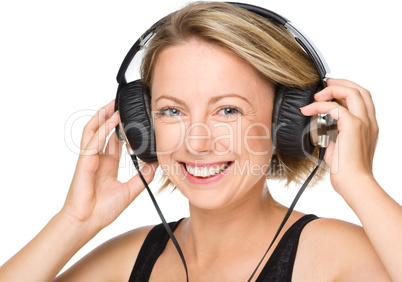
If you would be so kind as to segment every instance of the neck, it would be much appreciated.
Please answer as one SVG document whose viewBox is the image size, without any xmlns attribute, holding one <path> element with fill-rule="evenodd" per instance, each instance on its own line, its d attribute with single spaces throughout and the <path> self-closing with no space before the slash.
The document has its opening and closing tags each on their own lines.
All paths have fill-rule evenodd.
<svg viewBox="0 0 402 282">
<path fill-rule="evenodd" d="M 230 255 L 234 250 L 238 250 L 238 246 L 245 246 L 244 242 L 255 240 L 260 240 L 261 235 L 267 233 L 270 226 L 276 226 L 273 222 L 274 214 L 277 214 L 281 209 L 273 199 L 269 191 L 264 179 L 261 185 L 250 190 L 250 193 L 242 198 L 240 202 L 220 210 L 206 210 L 200 209 L 190 204 L 190 210 L 191 218 L 184 225 L 186 240 L 186 249 L 191 252 L 191 256 L 196 260 L 208 260 L 208 257 L 216 257 L 221 254 Z"/>
</svg>

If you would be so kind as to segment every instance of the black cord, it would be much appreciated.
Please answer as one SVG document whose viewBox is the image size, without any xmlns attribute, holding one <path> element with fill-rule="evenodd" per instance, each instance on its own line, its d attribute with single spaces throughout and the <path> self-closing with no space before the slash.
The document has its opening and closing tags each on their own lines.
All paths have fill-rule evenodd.
<svg viewBox="0 0 402 282">
<path fill-rule="evenodd" d="M 319 154 L 318 163 L 316 167 L 309 176 L 299 190 L 283 219 L 274 237 L 267 250 L 260 261 L 257 266 L 248 280 L 248 282 L 250 282 L 268 253 L 273 244 L 277 238 L 281 231 L 291 214 L 297 202 L 308 185 L 318 170 L 320 165 L 322 162 L 325 152 L 326 148 L 322 147 L 321 147 L 319 151 Z"/>
<path fill-rule="evenodd" d="M 189 281 L 188 276 L 188 271 L 185 259 L 179 244 L 170 228 L 163 215 L 153 195 L 153 194 L 144 178 L 140 171 L 136 155 L 131 155 L 131 158 L 138 173 L 142 181 L 145 186 L 152 201 L 156 209 L 158 214 L 161 219 L 164 226 L 168 234 L 176 248 L 179 254 L 184 266 L 186 274 L 186 281 L 188 282 Z"/>
</svg>

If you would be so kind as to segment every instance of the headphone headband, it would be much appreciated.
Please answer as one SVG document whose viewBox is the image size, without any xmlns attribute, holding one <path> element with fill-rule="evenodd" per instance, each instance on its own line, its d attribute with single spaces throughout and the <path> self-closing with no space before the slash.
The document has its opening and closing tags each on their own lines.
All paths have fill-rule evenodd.
<svg viewBox="0 0 402 282">
<path fill-rule="evenodd" d="M 142 35 L 134 44 L 129 51 L 123 61 L 118 72 L 117 77 L 117 81 L 119 84 L 123 84 L 127 83 L 125 75 L 128 68 L 132 60 L 141 48 L 143 44 L 145 44 L 153 35 L 156 29 L 163 23 L 166 18 L 165 16 L 153 25 L 145 32 Z"/>
<path fill-rule="evenodd" d="M 329 66 L 319 50 L 309 38 L 306 35 L 293 25 L 290 21 L 276 13 L 261 7 L 243 3 L 229 2 L 224 2 L 242 8 L 283 26 L 292 33 L 298 43 L 309 56 L 312 60 L 318 72 L 320 79 L 324 81 L 327 75 L 330 71 Z M 119 84 L 123 84 L 127 83 L 125 75 L 128 68 L 131 62 L 137 53 L 141 48 L 153 35 L 156 29 L 165 21 L 166 17 L 164 17 L 153 25 L 136 41 L 126 56 L 117 74 L 117 81 Z"/>
</svg>

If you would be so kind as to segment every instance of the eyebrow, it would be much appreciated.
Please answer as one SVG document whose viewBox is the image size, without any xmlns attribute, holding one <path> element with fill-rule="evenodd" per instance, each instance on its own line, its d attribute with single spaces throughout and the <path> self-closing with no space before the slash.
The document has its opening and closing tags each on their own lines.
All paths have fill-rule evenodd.
<svg viewBox="0 0 402 282">
<path fill-rule="evenodd" d="M 244 97 L 240 95 L 236 94 L 226 94 L 222 95 L 210 98 L 210 99 L 208 103 L 210 105 L 216 103 L 220 100 L 224 98 L 232 97 L 236 97 L 241 99 L 248 103 L 251 107 L 251 103 Z M 163 95 L 162 95 L 155 100 L 155 103 L 159 101 L 161 99 L 168 99 L 173 101 L 179 104 L 184 106 L 185 104 L 185 102 L 184 101 L 173 96 Z"/>
</svg>

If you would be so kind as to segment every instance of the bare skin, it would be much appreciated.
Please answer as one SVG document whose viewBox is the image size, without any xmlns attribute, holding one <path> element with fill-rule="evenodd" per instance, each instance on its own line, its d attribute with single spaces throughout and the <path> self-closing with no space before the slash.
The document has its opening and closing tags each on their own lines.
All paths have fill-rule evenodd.
<svg viewBox="0 0 402 282">
<path fill-rule="evenodd" d="M 152 105 L 159 114 L 153 114 L 158 150 L 158 163 L 147 165 L 144 169 L 146 180 L 150 182 L 157 164 L 161 165 L 172 181 L 189 200 L 190 217 L 182 221 L 175 232 L 188 264 L 190 281 L 246 281 L 261 258 L 287 209 L 276 203 L 269 193 L 265 181 L 265 171 L 240 175 L 233 169 L 219 181 L 206 185 L 194 185 L 176 169 L 180 162 L 200 161 L 204 162 L 233 161 L 241 166 L 249 162 L 263 167 L 270 160 L 273 148 L 270 139 L 254 139 L 229 142 L 228 138 L 216 138 L 226 134 L 231 127 L 234 137 L 245 136 L 247 127 L 249 136 L 264 136 L 266 132 L 262 126 L 251 126 L 258 122 L 270 129 L 274 87 L 256 75 L 254 69 L 220 47 L 198 40 L 192 40 L 185 43 L 167 48 L 159 55 L 154 75 Z M 325 160 L 332 170 L 331 181 L 334 188 L 345 200 L 361 220 L 363 227 L 332 219 L 318 219 L 308 224 L 302 232 L 293 272 L 293 281 L 392 281 L 402 278 L 401 206 L 389 197 L 376 182 L 372 174 L 372 163 L 378 130 L 374 108 L 369 92 L 356 84 L 345 80 L 329 79 L 327 88 L 316 95 L 316 102 L 300 110 L 304 114 L 329 113 L 337 120 L 340 133 L 336 144 L 331 144 L 326 153 Z M 127 281 L 141 246 L 151 226 L 134 230 L 110 240 L 97 248 L 64 273 L 55 277 L 71 256 L 98 232 L 113 221 L 136 197 L 144 188 L 137 176 L 126 183 L 120 183 L 116 178 L 121 145 L 114 133 L 105 151 L 101 152 L 107 136 L 119 121 L 118 115 L 108 118 L 114 103 L 110 103 L 85 127 L 81 144 L 82 152 L 64 207 L 30 243 L 0 268 L 0 281 Z M 150 281 L 184 281 L 185 273 L 179 257 L 170 241 L 153 268 Z M 184 145 L 172 150 L 181 141 L 177 137 L 180 124 L 192 129 Z M 304 214 L 294 211 L 280 236 Z M 240 96 L 215 99 L 230 93 Z M 341 105 L 326 101 L 336 97 Z M 267 153 L 258 155 L 250 152 L 261 152 L 268 147 Z M 188 138 L 192 136 L 208 136 L 208 138 Z M 375 209 L 366 203 L 375 203 Z M 241 112 L 224 109 L 241 109 Z M 226 123 L 228 127 L 216 127 Z M 204 126 L 191 127 L 196 123 Z"/>
</svg>

